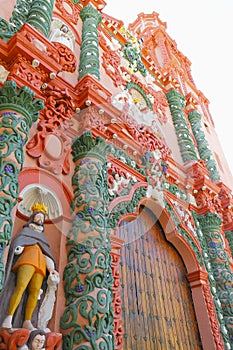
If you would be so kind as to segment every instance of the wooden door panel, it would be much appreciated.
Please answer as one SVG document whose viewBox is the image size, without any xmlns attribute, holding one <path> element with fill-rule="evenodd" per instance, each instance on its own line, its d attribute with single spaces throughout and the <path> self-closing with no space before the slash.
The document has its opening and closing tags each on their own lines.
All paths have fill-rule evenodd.
<svg viewBox="0 0 233 350">
<path fill-rule="evenodd" d="M 191 350 L 195 350 L 202 349 L 189 286 L 186 276 L 186 270 L 181 258 L 173 246 L 167 241 L 161 228 L 152 215 L 146 214 L 141 217 L 130 224 L 126 223 L 119 229 L 119 236 L 126 240 L 126 244 L 122 247 L 121 256 L 121 265 L 123 313 L 124 326 L 125 334 L 124 339 L 125 343 L 124 350 L 148 350 L 159 349 L 164 350 L 168 349 Z"/>
</svg>

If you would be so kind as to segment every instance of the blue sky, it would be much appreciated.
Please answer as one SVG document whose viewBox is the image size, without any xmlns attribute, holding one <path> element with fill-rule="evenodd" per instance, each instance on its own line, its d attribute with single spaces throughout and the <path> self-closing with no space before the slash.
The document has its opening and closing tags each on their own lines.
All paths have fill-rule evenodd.
<svg viewBox="0 0 233 350">
<path fill-rule="evenodd" d="M 126 25 L 133 22 L 141 12 L 147 13 L 158 12 L 161 20 L 167 23 L 167 33 L 176 41 L 178 48 L 192 63 L 191 69 L 193 77 L 198 89 L 201 90 L 210 102 L 210 109 L 220 141 L 232 173 L 233 173 L 233 108 L 232 104 L 233 100 L 233 41 L 232 37 L 233 29 L 233 0 L 198 0 L 194 1 L 182 0 L 106 0 L 107 5 L 103 11 L 117 18 L 123 20 Z"/>
</svg>

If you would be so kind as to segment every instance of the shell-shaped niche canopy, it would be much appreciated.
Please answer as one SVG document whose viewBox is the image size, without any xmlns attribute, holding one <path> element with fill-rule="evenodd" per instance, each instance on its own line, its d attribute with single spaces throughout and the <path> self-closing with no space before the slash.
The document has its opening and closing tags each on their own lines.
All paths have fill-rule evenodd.
<svg viewBox="0 0 233 350">
<path fill-rule="evenodd" d="M 26 216 L 30 217 L 32 213 L 32 208 L 35 203 L 43 203 L 48 207 L 48 211 L 46 215 L 46 219 L 51 220 L 57 218 L 63 214 L 61 202 L 60 201 L 52 190 L 45 186 L 40 184 L 30 184 L 23 189 L 19 195 L 22 200 L 19 204 L 18 207 L 19 212 Z"/>
</svg>

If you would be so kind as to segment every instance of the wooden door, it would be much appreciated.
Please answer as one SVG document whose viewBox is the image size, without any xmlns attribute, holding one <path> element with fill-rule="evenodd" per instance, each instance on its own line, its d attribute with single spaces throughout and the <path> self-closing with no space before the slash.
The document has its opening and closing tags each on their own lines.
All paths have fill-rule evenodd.
<svg viewBox="0 0 233 350">
<path fill-rule="evenodd" d="M 123 223 L 119 230 L 119 236 L 125 239 L 126 243 L 122 248 L 121 255 L 122 297 L 123 306 L 124 338 L 124 350 L 149 350 L 158 349 L 165 350 L 169 349 L 190 350 L 195 350 L 202 349 L 196 320 L 195 316 L 189 284 L 186 278 L 186 269 L 181 258 L 176 250 L 166 239 L 162 229 L 159 224 L 152 215 L 144 212 L 144 214 L 138 219 L 130 223 Z"/>
</svg>

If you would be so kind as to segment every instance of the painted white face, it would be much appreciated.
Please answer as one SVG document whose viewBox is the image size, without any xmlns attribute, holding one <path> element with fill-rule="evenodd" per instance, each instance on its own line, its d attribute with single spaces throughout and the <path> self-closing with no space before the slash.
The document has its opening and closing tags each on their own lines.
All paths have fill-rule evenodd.
<svg viewBox="0 0 233 350">
<path fill-rule="evenodd" d="M 33 223 L 42 224 L 44 223 L 44 215 L 41 213 L 37 213 L 34 217 L 33 221 L 35 222 Z"/>
<path fill-rule="evenodd" d="M 36 335 L 32 342 L 32 346 L 31 350 L 40 350 L 44 347 L 45 339 L 45 335 L 41 335 L 40 334 Z"/>
</svg>

